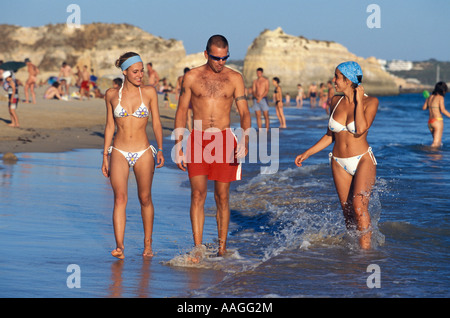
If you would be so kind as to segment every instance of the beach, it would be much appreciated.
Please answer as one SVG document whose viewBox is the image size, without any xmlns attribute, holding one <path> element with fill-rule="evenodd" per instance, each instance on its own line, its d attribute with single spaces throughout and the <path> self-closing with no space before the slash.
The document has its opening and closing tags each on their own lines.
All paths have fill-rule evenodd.
<svg viewBox="0 0 450 318">
<path fill-rule="evenodd" d="M 104 101 L 37 101 L 42 106 L 19 104 L 20 129 L 1 127 L 1 150 L 14 152 L 18 158 L 17 162 L 0 161 L 0 239 L 3 243 L 0 265 L 0 296 L 7 298 L 41 297 L 46 298 L 96 298 L 123 297 L 180 298 L 179 305 L 187 298 L 255 298 L 268 304 L 275 298 L 296 299 L 288 304 L 297 304 L 297 298 L 446 298 L 450 295 L 449 262 L 450 222 L 448 216 L 450 181 L 450 152 L 448 132 L 444 134 L 442 149 L 433 150 L 428 147 L 432 140 L 427 127 L 428 114 L 420 109 L 424 100 L 420 93 L 381 97 L 377 117 L 370 130 L 368 139 L 377 160 L 377 178 L 369 208 L 373 229 L 373 248 L 368 251 L 361 250 L 356 238 L 347 232 L 335 190 L 328 160 L 328 149 L 312 156 L 299 169 L 293 162 L 296 155 L 317 141 L 326 131 L 328 116 L 322 108 L 310 108 L 308 100 L 300 110 L 293 105 L 284 107 L 288 128 L 279 131 L 279 140 L 269 140 L 268 151 L 274 141 L 278 146 L 277 169 L 263 175 L 261 168 L 270 164 L 261 160 L 255 163 L 244 162 L 241 181 L 232 183 L 230 193 L 230 223 L 227 256 L 214 257 L 217 242 L 216 211 L 213 193 L 213 183 L 209 183 L 205 211 L 204 242 L 208 256 L 199 265 L 186 262 L 186 256 L 193 248 L 190 218 L 190 186 L 187 174 L 179 170 L 169 157 L 173 142 L 170 138 L 174 112 L 160 104 L 165 137 L 164 146 L 165 166 L 155 172 L 152 191 L 155 214 L 153 241 L 154 258 L 142 258 L 143 232 L 135 179 L 131 171 L 128 185 L 127 226 L 125 236 L 125 261 L 117 260 L 109 254 L 115 246 L 112 222 L 113 195 L 109 181 L 101 173 L 103 139 Z M 279 125 L 274 109 L 270 107 L 271 127 Z M 0 117 L 7 122 L 6 104 L 2 102 Z M 252 127 L 257 126 L 252 112 Z M 77 288 L 76 273 L 81 279 Z"/>
<path fill-rule="evenodd" d="M 103 149 L 103 138 L 106 113 L 105 99 L 93 98 L 89 100 L 80 100 L 72 99 L 68 101 L 60 100 L 45 100 L 43 97 L 46 87 L 40 87 L 36 89 L 36 104 L 23 103 L 24 89 L 22 85 L 19 89 L 20 102 L 17 111 L 21 128 L 15 128 L 6 126 L 11 121 L 6 101 L 0 100 L 0 153 L 33 152 L 60 152 L 83 148 L 94 148 Z M 160 118 L 162 123 L 164 136 L 170 135 L 173 129 L 173 122 L 175 115 L 175 110 L 169 107 L 165 109 L 162 95 L 158 95 L 159 99 Z M 150 123 L 147 127 L 149 139 L 154 140 L 152 128 Z M 71 91 L 76 90 L 72 87 Z"/>
</svg>

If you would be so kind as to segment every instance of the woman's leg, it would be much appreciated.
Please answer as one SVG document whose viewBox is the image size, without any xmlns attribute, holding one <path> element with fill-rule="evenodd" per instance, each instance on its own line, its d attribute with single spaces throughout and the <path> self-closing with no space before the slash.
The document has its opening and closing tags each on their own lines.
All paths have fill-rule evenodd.
<svg viewBox="0 0 450 318">
<path fill-rule="evenodd" d="M 284 114 L 283 106 L 281 106 L 280 105 L 279 110 L 281 121 L 281 128 L 287 128 L 286 124 L 286 120 Z"/>
<path fill-rule="evenodd" d="M 433 136 L 433 142 L 431 146 L 432 147 L 441 147 L 442 143 L 442 138 L 444 125 L 442 120 L 438 120 L 431 124 L 431 126 L 430 130 Z"/>
<path fill-rule="evenodd" d="M 333 177 L 336 189 L 343 212 L 345 224 L 348 230 L 355 230 L 356 223 L 353 210 L 352 193 L 352 183 L 353 177 L 342 168 L 335 160 L 331 160 L 331 164 Z"/>
<path fill-rule="evenodd" d="M 124 259 L 124 237 L 126 221 L 127 189 L 129 170 L 128 164 L 124 156 L 117 151 L 112 151 L 110 158 L 110 180 L 114 195 L 113 225 L 116 243 L 116 249 L 111 252 L 112 255 L 120 259 Z"/>
<path fill-rule="evenodd" d="M 138 194 L 141 207 L 141 213 L 144 230 L 144 249 L 143 256 L 153 256 L 152 245 L 152 238 L 154 218 L 154 208 L 152 200 L 151 191 L 155 165 L 153 155 L 151 149 L 148 149 L 137 161 L 134 167 L 134 172 L 137 184 Z"/>
<path fill-rule="evenodd" d="M 276 114 L 280 124 L 279 128 L 280 127 L 281 129 L 282 125 L 282 120 L 280 114 L 279 106 L 277 104 L 275 107 L 276 110 Z"/>
<path fill-rule="evenodd" d="M 371 225 L 371 220 L 369 210 L 369 202 L 373 186 L 375 184 L 376 174 L 376 166 L 371 159 L 370 154 L 365 154 L 360 161 L 357 170 L 353 179 L 353 209 L 355 214 L 357 229 L 360 234 L 360 244 L 363 249 L 369 249 L 371 246 L 371 238 L 372 234 Z"/>
</svg>

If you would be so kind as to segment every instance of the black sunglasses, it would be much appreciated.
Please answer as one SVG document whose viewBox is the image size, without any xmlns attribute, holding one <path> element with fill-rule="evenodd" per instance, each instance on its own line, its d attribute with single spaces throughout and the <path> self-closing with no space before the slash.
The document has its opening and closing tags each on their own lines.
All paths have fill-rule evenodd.
<svg viewBox="0 0 450 318">
<path fill-rule="evenodd" d="M 230 56 L 230 54 L 227 54 L 229 55 L 223 57 L 219 57 L 212 55 L 208 53 L 208 56 L 214 60 L 217 61 L 226 61 Z"/>
</svg>

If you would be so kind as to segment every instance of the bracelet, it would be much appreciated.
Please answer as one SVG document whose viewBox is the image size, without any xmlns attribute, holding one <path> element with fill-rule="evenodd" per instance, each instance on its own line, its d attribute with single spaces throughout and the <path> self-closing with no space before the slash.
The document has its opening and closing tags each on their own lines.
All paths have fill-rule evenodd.
<svg viewBox="0 0 450 318">
<path fill-rule="evenodd" d="M 111 146 L 110 146 L 105 154 L 105 152 L 101 153 L 104 155 L 102 156 L 108 156 L 111 152 L 113 147 Z"/>
<path fill-rule="evenodd" d="M 160 152 L 164 151 L 160 148 L 158 148 L 157 152 L 162 151 Z"/>
</svg>

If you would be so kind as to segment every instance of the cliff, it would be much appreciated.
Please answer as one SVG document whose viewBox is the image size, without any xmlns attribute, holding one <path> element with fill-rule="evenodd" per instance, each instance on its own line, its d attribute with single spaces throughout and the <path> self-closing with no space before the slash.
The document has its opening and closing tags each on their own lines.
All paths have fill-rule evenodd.
<svg viewBox="0 0 450 318">
<path fill-rule="evenodd" d="M 363 84 L 367 93 L 375 95 L 383 95 L 398 94 L 398 82 L 396 78 L 383 70 L 375 58 L 364 59 L 351 53 L 342 45 L 338 43 L 327 41 L 310 40 L 303 37 L 298 37 L 286 34 L 280 27 L 272 31 L 267 29 L 257 37 L 249 47 L 244 62 L 243 73 L 247 87 L 251 87 L 253 81 L 256 77 L 256 68 L 263 67 L 265 76 L 270 80 L 274 77 L 279 77 L 284 93 L 288 92 L 294 97 L 297 93 L 297 84 L 301 84 L 306 91 L 311 83 L 315 82 L 316 84 L 325 83 L 333 78 L 336 66 L 342 62 L 352 60 L 360 64 L 364 72 Z"/>
<path fill-rule="evenodd" d="M 53 24 L 37 27 L 23 27 L 11 25 L 0 25 L 0 60 L 7 61 L 13 60 L 22 61 L 27 57 L 40 68 L 39 81 L 46 80 L 51 76 L 57 76 L 61 65 L 65 61 L 74 68 L 86 65 L 93 70 L 96 76 L 111 79 L 121 75 L 121 71 L 114 66 L 116 59 L 125 52 L 132 51 L 139 53 L 145 64 L 151 61 L 161 78 L 167 78 L 174 86 L 178 76 L 182 75 L 185 67 L 196 67 L 206 62 L 202 52 L 187 56 L 182 41 L 157 37 L 137 27 L 127 24 L 94 23 L 85 25 L 78 29 L 69 27 L 65 24 Z M 402 84 L 401 80 L 383 71 L 375 58 L 363 59 L 352 54 L 342 45 L 334 42 L 310 40 L 286 34 L 279 28 L 272 31 L 266 29 L 255 39 L 248 49 L 244 62 L 243 73 L 247 87 L 251 87 L 258 67 L 263 67 L 268 78 L 279 77 L 284 91 L 296 95 L 298 82 L 302 84 L 306 90 L 311 82 L 319 83 L 329 81 L 333 76 L 335 67 L 340 63 L 347 60 L 354 60 L 361 64 L 364 72 L 363 84 L 369 94 L 398 94 L 398 86 Z M 16 74 L 20 80 L 25 81 L 28 76 L 24 67 Z M 102 80 L 102 90 L 109 86 L 110 80 Z"/>
<path fill-rule="evenodd" d="M 128 51 L 133 51 L 140 54 L 145 64 L 151 61 L 161 78 L 167 77 L 171 83 L 175 84 L 177 76 L 181 75 L 185 66 L 194 66 L 185 63 L 192 63 L 192 58 L 186 60 L 186 53 L 182 42 L 172 39 L 167 40 L 150 34 L 137 27 L 127 24 L 116 24 L 94 23 L 83 25 L 78 29 L 69 27 L 65 24 L 48 25 L 37 27 L 22 27 L 10 25 L 0 25 L 0 58 L 5 62 L 11 60 L 22 61 L 26 58 L 30 58 L 33 63 L 39 67 L 41 73 L 38 79 L 45 80 L 50 76 L 58 75 L 61 64 L 65 61 L 75 69 L 76 65 L 80 67 L 85 65 L 94 70 L 94 74 L 99 77 L 106 77 L 110 78 L 121 76 L 121 71 L 113 65 L 119 56 Z M 25 69 L 21 69 L 16 76 L 23 81 L 26 77 Z"/>
</svg>

